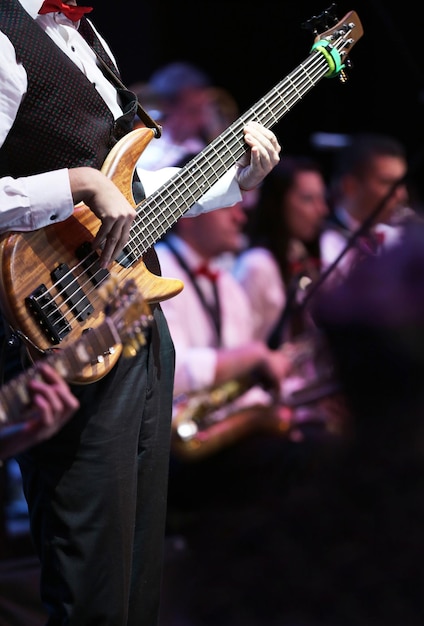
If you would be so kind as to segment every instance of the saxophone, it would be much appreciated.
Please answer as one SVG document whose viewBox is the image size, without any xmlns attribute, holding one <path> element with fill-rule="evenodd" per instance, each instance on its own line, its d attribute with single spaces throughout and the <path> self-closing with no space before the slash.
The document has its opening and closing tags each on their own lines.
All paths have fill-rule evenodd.
<svg viewBox="0 0 424 626">
<path fill-rule="evenodd" d="M 179 396 L 174 401 L 174 409 L 171 444 L 173 452 L 178 456 L 187 460 L 201 458 L 212 454 L 248 435 L 259 428 L 274 427 L 284 432 L 288 427 L 288 422 L 278 418 L 276 406 L 270 398 L 270 404 L 254 403 L 248 406 L 238 406 L 237 400 L 251 388 L 252 383 L 246 379 L 237 379 L 201 391 Z"/>
<path fill-rule="evenodd" d="M 321 340 L 314 335 L 312 343 L 309 336 L 295 342 L 286 343 L 283 348 L 290 355 L 292 362 L 292 372 L 282 384 L 278 393 L 264 389 L 254 376 L 231 380 L 220 385 L 188 394 L 182 394 L 174 399 L 171 444 L 172 453 L 185 460 L 196 460 L 210 455 L 257 431 L 266 431 L 285 436 L 292 436 L 304 421 L 326 421 L 329 416 L 314 408 L 317 402 L 332 396 L 341 390 L 334 376 L 334 370 Z M 313 411 L 305 408 L 314 405 Z M 328 427 L 334 431 L 334 423 Z"/>
</svg>

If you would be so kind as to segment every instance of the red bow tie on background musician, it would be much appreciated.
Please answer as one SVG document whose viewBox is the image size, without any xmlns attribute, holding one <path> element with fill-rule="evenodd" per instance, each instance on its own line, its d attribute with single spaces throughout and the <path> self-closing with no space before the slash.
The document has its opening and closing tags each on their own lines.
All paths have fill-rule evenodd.
<svg viewBox="0 0 424 626">
<path fill-rule="evenodd" d="M 210 280 L 213 284 L 217 279 L 219 275 L 219 271 L 211 268 L 208 264 L 205 263 L 201 265 L 194 271 L 194 276 L 203 276 Z"/>
<path fill-rule="evenodd" d="M 44 0 L 43 4 L 39 11 L 39 14 L 45 14 L 53 12 L 61 12 L 68 18 L 72 21 L 75 22 L 79 21 L 83 15 L 92 11 L 94 7 L 87 7 L 71 5 L 65 3 L 60 0 Z"/>
</svg>

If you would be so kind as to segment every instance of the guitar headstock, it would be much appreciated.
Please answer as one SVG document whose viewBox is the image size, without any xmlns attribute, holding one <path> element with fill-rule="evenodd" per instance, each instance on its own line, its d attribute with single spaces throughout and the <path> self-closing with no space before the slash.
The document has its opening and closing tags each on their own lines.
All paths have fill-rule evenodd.
<svg viewBox="0 0 424 626">
<path fill-rule="evenodd" d="M 315 36 L 314 44 L 312 50 L 323 54 L 328 64 L 329 69 L 325 77 L 333 77 L 338 76 L 342 82 L 346 82 L 347 77 L 344 69 L 348 66 L 347 59 L 349 52 L 355 44 L 363 35 L 363 28 L 359 18 L 355 11 L 350 11 L 344 16 L 342 20 L 338 21 L 333 12 L 334 2 L 330 7 L 317 16 L 315 16 L 303 24 L 303 27 L 311 30 Z M 324 31 L 319 33 L 320 29 L 324 29 Z"/>
<path fill-rule="evenodd" d="M 138 289 L 136 283 L 133 279 L 129 279 L 120 285 L 118 276 L 111 275 L 99 291 L 99 294 L 105 303 L 104 312 L 106 317 L 111 319 L 119 336 L 123 351 L 122 353 L 124 357 L 133 357 L 137 352 L 146 343 L 146 333 L 150 327 L 153 319 L 149 305 Z"/>
</svg>

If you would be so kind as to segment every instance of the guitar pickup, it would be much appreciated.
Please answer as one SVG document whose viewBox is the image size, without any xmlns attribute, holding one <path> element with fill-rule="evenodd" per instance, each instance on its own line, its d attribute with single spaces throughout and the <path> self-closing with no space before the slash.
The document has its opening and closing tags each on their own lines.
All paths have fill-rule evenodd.
<svg viewBox="0 0 424 626">
<path fill-rule="evenodd" d="M 25 303 L 35 319 L 37 320 L 42 330 L 49 340 L 54 344 L 60 343 L 65 336 L 70 332 L 71 328 L 66 319 L 62 316 L 54 302 L 45 285 L 42 284 L 25 299 Z"/>
<path fill-rule="evenodd" d="M 110 273 L 107 269 L 100 267 L 99 258 L 98 254 L 93 249 L 89 242 L 86 242 L 77 248 L 76 253 L 77 258 L 82 262 L 82 265 L 86 271 L 91 281 L 95 287 L 104 282 L 108 278 Z"/>
<path fill-rule="evenodd" d="M 94 309 L 89 300 L 79 285 L 74 275 L 70 272 L 69 268 L 66 264 L 62 263 L 51 273 L 51 277 L 59 294 L 69 307 L 79 321 L 83 321 L 90 316 Z"/>
<path fill-rule="evenodd" d="M 133 254 L 129 248 L 130 247 L 124 247 L 124 248 L 116 260 L 121 266 L 125 268 L 129 268 L 132 266 L 136 259 Z"/>
<path fill-rule="evenodd" d="M 76 251 L 77 258 L 81 261 L 83 265 L 90 277 L 94 285 L 97 286 L 103 282 L 109 275 L 109 271 L 100 267 L 98 254 L 92 248 L 90 242 L 85 242 Z M 131 267 L 136 259 L 127 246 L 119 255 L 116 260 L 122 267 L 127 268 Z"/>
</svg>

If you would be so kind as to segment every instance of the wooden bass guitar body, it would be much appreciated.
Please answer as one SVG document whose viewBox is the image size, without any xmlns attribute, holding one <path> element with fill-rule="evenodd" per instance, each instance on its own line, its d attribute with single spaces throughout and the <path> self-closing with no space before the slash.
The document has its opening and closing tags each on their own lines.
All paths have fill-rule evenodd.
<svg viewBox="0 0 424 626">
<path fill-rule="evenodd" d="M 100 268 L 98 263 L 99 253 L 91 250 L 91 243 L 101 223 L 87 206 L 82 204 L 76 206 L 73 215 L 64 221 L 33 232 L 9 232 L 0 239 L 0 305 L 9 324 L 24 339 L 30 356 L 34 360 L 53 348 L 61 348 L 73 343 L 84 333 L 101 325 L 105 317 L 103 301 L 97 290 L 113 273 L 123 283 L 129 278 L 133 279 L 144 298 L 150 304 L 175 296 L 183 289 L 183 283 L 178 279 L 159 277 L 148 270 L 141 254 L 123 263 L 114 261 L 109 271 Z M 138 157 L 151 138 L 152 130 L 141 128 L 129 135 L 127 141 L 117 144 L 116 150 L 112 150 L 101 169 L 116 184 L 131 203 L 135 206 L 132 190 L 132 179 Z M 114 365 L 122 352 L 119 345 L 112 353 L 105 351 L 102 362 L 93 363 L 93 368 L 86 367 L 84 378 L 73 382 L 90 383 L 103 377 Z"/>
</svg>

